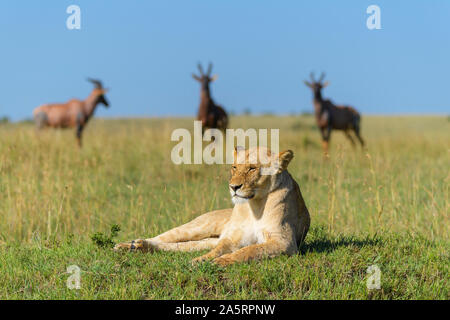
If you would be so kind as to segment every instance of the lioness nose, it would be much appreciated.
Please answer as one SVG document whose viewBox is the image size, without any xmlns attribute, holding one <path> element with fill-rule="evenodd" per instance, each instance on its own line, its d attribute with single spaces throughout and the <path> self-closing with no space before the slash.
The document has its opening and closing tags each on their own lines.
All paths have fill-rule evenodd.
<svg viewBox="0 0 450 320">
<path fill-rule="evenodd" d="M 238 185 L 234 184 L 231 184 L 229 185 L 232 190 L 236 192 L 236 191 L 242 187 L 242 184 Z"/>
</svg>

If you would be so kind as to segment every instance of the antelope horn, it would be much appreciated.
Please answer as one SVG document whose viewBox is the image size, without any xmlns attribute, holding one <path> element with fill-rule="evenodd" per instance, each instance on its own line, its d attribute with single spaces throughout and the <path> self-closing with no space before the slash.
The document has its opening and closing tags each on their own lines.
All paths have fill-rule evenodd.
<svg viewBox="0 0 450 320">
<path fill-rule="evenodd" d="M 319 80 L 319 82 L 322 82 L 323 81 L 325 77 L 325 73 L 323 71 Z"/>
<path fill-rule="evenodd" d="M 94 84 L 97 89 L 101 89 L 103 88 L 102 83 L 100 80 L 96 80 L 91 78 L 87 78 L 88 81 Z"/>
<path fill-rule="evenodd" d="M 310 74 L 310 78 L 313 83 L 315 82 L 314 75 L 314 74 L 312 71 Z"/>
<path fill-rule="evenodd" d="M 207 72 L 207 76 L 210 76 L 212 71 L 212 67 L 213 67 L 212 63 L 210 61 Z"/>
<path fill-rule="evenodd" d="M 198 63 L 197 67 L 199 71 L 201 76 L 205 76 L 204 75 L 203 69 L 200 63 Z"/>
</svg>

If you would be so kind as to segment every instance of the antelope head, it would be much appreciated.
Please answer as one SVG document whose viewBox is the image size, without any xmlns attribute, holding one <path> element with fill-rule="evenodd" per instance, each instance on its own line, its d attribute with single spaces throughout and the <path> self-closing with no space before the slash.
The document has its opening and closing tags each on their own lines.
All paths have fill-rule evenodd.
<svg viewBox="0 0 450 320">
<path fill-rule="evenodd" d="M 201 83 L 202 90 L 210 91 L 209 90 L 209 83 L 214 81 L 219 77 L 216 75 L 211 76 L 212 69 L 212 65 L 210 62 L 206 73 L 203 72 L 203 69 L 200 63 L 199 63 L 197 67 L 200 75 L 192 74 L 192 77 L 196 80 Z"/>
<path fill-rule="evenodd" d="M 105 95 L 108 91 L 108 89 L 103 88 L 102 82 L 99 80 L 88 78 L 87 80 L 93 84 L 94 84 L 94 88 L 93 92 L 97 97 L 96 104 L 100 103 L 104 105 L 107 109 L 109 107 L 109 103 L 106 98 Z"/>
<path fill-rule="evenodd" d="M 321 95 L 321 90 L 329 85 L 329 83 L 328 81 L 324 82 L 321 81 L 323 81 L 325 77 L 325 73 L 323 71 L 319 79 L 316 81 L 314 77 L 314 73 L 312 71 L 310 74 L 310 82 L 306 80 L 304 81 L 305 85 L 312 89 L 313 92 L 316 97 Z"/>
</svg>

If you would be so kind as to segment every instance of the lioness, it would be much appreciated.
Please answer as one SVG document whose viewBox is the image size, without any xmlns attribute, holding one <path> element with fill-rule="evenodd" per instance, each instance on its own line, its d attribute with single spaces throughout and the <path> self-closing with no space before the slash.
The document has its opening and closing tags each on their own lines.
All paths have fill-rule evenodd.
<svg viewBox="0 0 450 320">
<path fill-rule="evenodd" d="M 249 150 L 235 149 L 234 156 L 234 163 L 231 168 L 231 178 L 229 182 L 229 189 L 235 206 L 231 209 L 217 210 L 203 214 L 190 222 L 161 234 L 153 238 L 135 240 L 130 243 L 120 243 L 115 246 L 115 250 L 122 249 L 149 251 L 161 250 L 168 251 L 192 251 L 212 249 L 210 252 L 193 260 L 194 263 L 212 259 L 213 263 L 223 266 L 229 265 L 234 263 L 260 259 L 266 257 L 274 257 L 284 253 L 290 255 L 297 253 L 299 244 L 304 240 L 310 225 L 310 217 L 298 185 L 291 176 L 286 169 L 293 156 L 293 152 L 289 150 L 276 154 L 265 148 L 253 148 Z M 260 161 L 260 154 L 265 157 L 267 161 Z"/>
</svg>

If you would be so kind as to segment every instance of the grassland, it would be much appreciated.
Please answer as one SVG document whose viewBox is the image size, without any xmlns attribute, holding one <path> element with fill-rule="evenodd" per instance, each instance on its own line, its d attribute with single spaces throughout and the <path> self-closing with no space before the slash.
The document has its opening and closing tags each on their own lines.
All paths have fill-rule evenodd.
<svg viewBox="0 0 450 320">
<path fill-rule="evenodd" d="M 228 169 L 227 165 L 174 165 L 170 159 L 171 148 L 177 143 L 169 141 L 172 130 L 181 127 L 193 130 L 192 119 L 167 119 L 93 120 L 85 132 L 83 150 L 76 148 L 73 131 L 47 131 L 37 134 L 31 124 L 0 124 L 0 298 L 5 299 L 219 299 L 242 299 L 449 299 L 449 213 L 450 121 L 445 117 L 364 117 L 362 133 L 368 144 L 367 151 L 353 150 L 341 133 L 333 133 L 330 159 L 324 160 L 321 153 L 319 135 L 310 116 L 278 117 L 232 117 L 231 127 L 280 128 L 280 149 L 292 149 L 296 155 L 288 170 L 299 183 L 311 214 L 312 227 L 299 255 L 237 265 L 224 269 L 208 264 L 192 267 L 189 262 L 196 253 L 118 253 L 94 245 L 89 237 L 96 232 L 107 233 L 113 223 L 121 226 L 117 241 L 152 236 L 185 222 L 208 210 L 232 206 L 227 189 Z M 376 263 L 381 270 L 381 290 L 367 290 L 367 267 Z M 81 269 L 81 290 L 71 290 L 66 287 L 68 265 L 78 265 Z"/>
</svg>

